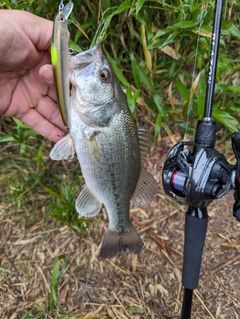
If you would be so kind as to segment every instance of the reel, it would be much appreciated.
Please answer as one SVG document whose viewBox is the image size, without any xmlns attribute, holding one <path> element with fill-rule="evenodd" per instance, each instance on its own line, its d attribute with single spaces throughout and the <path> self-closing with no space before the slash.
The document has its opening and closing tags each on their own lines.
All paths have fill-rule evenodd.
<svg viewBox="0 0 240 319">
<path fill-rule="evenodd" d="M 173 147 L 169 153 L 163 168 L 162 179 L 165 192 L 181 204 L 187 204 L 194 207 L 206 207 L 215 199 L 222 197 L 230 191 L 235 188 L 236 172 L 236 167 L 228 163 L 224 155 L 212 148 L 207 148 L 193 142 L 180 142 Z"/>
</svg>

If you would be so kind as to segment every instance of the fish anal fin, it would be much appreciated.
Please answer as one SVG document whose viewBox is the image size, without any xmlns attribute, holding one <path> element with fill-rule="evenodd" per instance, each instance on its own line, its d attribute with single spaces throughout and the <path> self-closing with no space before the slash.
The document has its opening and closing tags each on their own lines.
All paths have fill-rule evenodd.
<svg viewBox="0 0 240 319">
<path fill-rule="evenodd" d="M 100 211 L 102 206 L 102 204 L 89 189 L 87 186 L 88 185 L 84 185 L 76 201 L 75 206 L 76 209 L 79 214 L 85 217 L 93 217 L 97 215 Z"/>
<path fill-rule="evenodd" d="M 75 150 L 74 149 L 74 143 L 72 138 L 70 134 L 68 134 L 65 136 L 55 144 L 53 148 L 50 153 L 50 158 L 53 160 L 58 160 L 56 161 L 71 159 L 74 157 Z"/>
<path fill-rule="evenodd" d="M 152 175 L 143 167 L 141 167 L 141 171 L 140 175 L 139 180 L 132 198 L 134 206 L 138 207 L 142 207 L 145 206 L 150 203 L 150 202 L 157 193 L 158 191 L 158 185 L 156 181 Z"/>
<path fill-rule="evenodd" d="M 137 254 L 140 253 L 140 252 L 143 247 L 143 243 L 141 239 L 132 225 L 130 229 L 128 232 L 127 232 L 120 234 L 111 230 L 108 229 L 104 236 L 101 247 L 100 252 L 100 257 L 105 258 L 112 258 L 116 256 L 120 253 L 125 252 L 133 254 Z"/>
</svg>

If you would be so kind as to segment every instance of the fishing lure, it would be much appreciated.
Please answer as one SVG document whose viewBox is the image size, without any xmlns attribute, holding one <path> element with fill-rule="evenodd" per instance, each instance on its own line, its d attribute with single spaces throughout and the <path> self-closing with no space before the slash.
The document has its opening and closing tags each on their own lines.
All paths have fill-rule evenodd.
<svg viewBox="0 0 240 319">
<path fill-rule="evenodd" d="M 52 39 L 51 50 L 51 58 L 53 69 L 54 76 L 54 80 L 56 88 L 57 98 L 62 118 L 67 131 L 68 125 L 68 118 L 69 96 L 69 63 L 68 40 L 68 33 L 67 20 L 73 9 L 73 3 L 69 2 L 65 7 L 63 4 L 63 0 L 62 0 L 59 6 L 59 10 L 54 20 Z"/>
</svg>

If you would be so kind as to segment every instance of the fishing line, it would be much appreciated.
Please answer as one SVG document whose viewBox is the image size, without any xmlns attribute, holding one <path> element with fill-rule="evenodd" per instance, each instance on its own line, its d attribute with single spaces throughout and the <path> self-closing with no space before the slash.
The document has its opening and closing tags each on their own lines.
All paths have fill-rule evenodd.
<svg viewBox="0 0 240 319">
<path fill-rule="evenodd" d="M 192 74 L 192 80 L 191 87 L 190 98 L 188 108 L 188 110 L 186 124 L 184 136 L 184 140 L 185 140 L 189 139 L 187 138 L 189 123 L 190 115 L 192 108 L 194 91 L 193 89 L 193 85 L 196 79 L 197 78 L 194 78 L 196 71 L 196 67 L 198 54 L 200 38 L 201 28 L 203 22 L 203 18 L 205 2 L 204 0 L 202 1 L 201 12 L 201 17 L 198 28 L 197 33 L 198 34 L 197 39 L 196 51 L 195 56 L 193 69 Z"/>
</svg>

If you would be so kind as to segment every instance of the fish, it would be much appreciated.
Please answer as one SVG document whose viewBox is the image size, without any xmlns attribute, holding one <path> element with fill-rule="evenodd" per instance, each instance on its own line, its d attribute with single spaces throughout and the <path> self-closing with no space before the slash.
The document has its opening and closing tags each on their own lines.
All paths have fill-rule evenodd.
<svg viewBox="0 0 240 319">
<path fill-rule="evenodd" d="M 54 20 L 52 37 L 51 50 L 51 60 L 53 68 L 54 81 L 56 88 L 57 98 L 63 122 L 66 128 L 68 127 L 68 116 L 69 96 L 70 92 L 69 87 L 69 65 L 68 42 L 68 33 L 67 20 L 73 9 L 73 3 L 69 2 L 65 7 L 64 5 L 60 11 L 56 15 Z"/>
<path fill-rule="evenodd" d="M 143 249 L 143 242 L 132 224 L 129 211 L 131 199 L 136 207 L 141 207 L 147 205 L 157 193 L 158 187 L 157 183 L 153 177 L 143 166 L 143 161 L 150 148 L 151 140 L 151 132 L 143 127 L 137 127 L 128 105 L 126 97 L 116 77 L 111 64 L 102 51 L 101 45 L 98 44 L 92 48 L 73 56 L 70 63 L 70 72 L 71 92 L 69 112 L 69 133 L 56 143 L 50 154 L 52 160 L 72 159 L 76 151 L 85 182 L 75 203 L 76 210 L 82 217 L 95 217 L 104 205 L 108 215 L 108 227 L 101 244 L 100 257 L 105 258 L 112 258 L 123 252 L 137 254 Z"/>
</svg>

